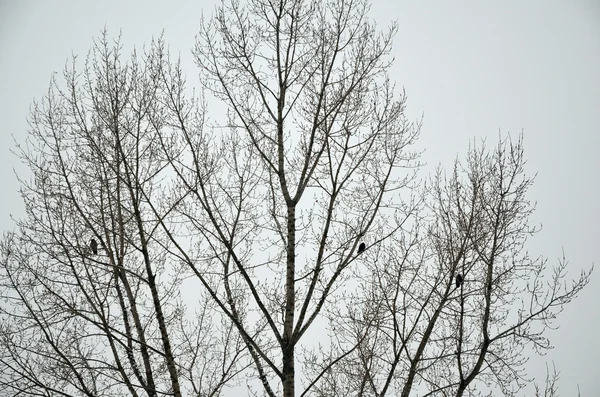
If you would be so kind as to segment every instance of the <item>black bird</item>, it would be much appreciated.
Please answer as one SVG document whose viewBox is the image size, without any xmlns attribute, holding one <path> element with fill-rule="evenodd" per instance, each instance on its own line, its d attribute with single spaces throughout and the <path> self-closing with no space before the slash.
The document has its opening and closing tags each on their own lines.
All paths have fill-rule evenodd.
<svg viewBox="0 0 600 397">
<path fill-rule="evenodd" d="M 358 248 L 358 254 L 360 254 L 365 250 L 366 246 L 364 242 L 360 244 Z"/>
<path fill-rule="evenodd" d="M 97 255 L 98 251 L 98 245 L 97 241 L 93 238 L 91 238 L 90 243 L 90 247 L 94 255 Z"/>
<path fill-rule="evenodd" d="M 456 275 L 456 287 L 455 289 L 459 288 L 463 283 L 463 278 L 461 274 L 460 273 Z"/>
</svg>

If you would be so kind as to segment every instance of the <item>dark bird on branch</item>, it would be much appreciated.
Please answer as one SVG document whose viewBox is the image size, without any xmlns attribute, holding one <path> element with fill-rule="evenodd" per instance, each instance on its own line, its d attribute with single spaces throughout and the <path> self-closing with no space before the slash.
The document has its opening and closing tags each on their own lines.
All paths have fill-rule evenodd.
<svg viewBox="0 0 600 397">
<path fill-rule="evenodd" d="M 456 287 L 455 289 L 459 288 L 463 283 L 463 278 L 461 274 L 460 273 L 456 275 Z"/>
<path fill-rule="evenodd" d="M 364 242 L 360 244 L 358 248 L 358 254 L 360 254 L 365 250 L 366 246 Z"/>
<path fill-rule="evenodd" d="M 90 247 L 92 251 L 93 254 L 96 255 L 98 254 L 98 244 L 97 242 L 93 237 L 90 241 Z"/>
</svg>

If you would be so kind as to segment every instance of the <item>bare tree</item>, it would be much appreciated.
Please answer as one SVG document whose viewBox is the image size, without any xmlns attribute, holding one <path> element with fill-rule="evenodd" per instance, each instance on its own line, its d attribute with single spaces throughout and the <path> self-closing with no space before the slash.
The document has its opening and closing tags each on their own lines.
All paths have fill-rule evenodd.
<svg viewBox="0 0 600 397">
<path fill-rule="evenodd" d="M 411 230 L 400 232 L 366 261 L 371 276 L 363 278 L 359 292 L 347 297 L 347 309 L 334 311 L 330 317 L 341 331 L 337 349 L 362 341 L 356 353 L 346 358 L 330 384 L 351 385 L 357 395 L 410 395 L 415 391 L 421 395 L 468 396 L 480 395 L 491 387 L 507 396 L 516 395 L 529 381 L 523 368 L 529 350 L 543 351 L 551 347 L 549 340 L 544 336 L 552 321 L 588 282 L 591 269 L 569 285 L 564 282 L 568 265 L 564 256 L 549 274 L 545 257 L 531 258 L 525 248 L 527 238 L 537 231 L 528 222 L 534 208 L 526 194 L 534 180 L 525 174 L 525 162 L 522 141 L 513 142 L 506 138 L 490 151 L 483 145 L 471 147 L 465 164 L 457 160 L 450 177 L 441 168 L 433 179 L 425 202 L 425 214 Z M 546 395 L 556 395 L 556 372 L 546 381 Z M 350 395 L 349 390 L 327 391 L 320 395 Z M 462 283 L 455 280 L 461 274 Z"/>
<path fill-rule="evenodd" d="M 192 109 L 173 103 L 179 137 L 186 147 L 185 155 L 167 150 L 169 161 L 186 195 L 181 212 L 191 234 L 202 235 L 212 252 L 196 275 L 243 336 L 256 368 L 256 375 L 268 395 L 294 396 L 309 393 L 323 374 L 312 377 L 296 365 L 314 353 L 320 357 L 325 371 L 359 345 L 352 346 L 338 356 L 321 355 L 312 340 L 302 343 L 310 328 L 319 322 L 322 309 L 335 301 L 335 291 L 351 280 L 350 273 L 357 264 L 357 248 L 362 241 L 368 242 L 367 251 L 398 231 L 412 210 L 399 193 L 413 181 L 418 155 L 407 148 L 417 139 L 419 129 L 404 118 L 405 97 L 396 95 L 386 73 L 395 26 L 382 35 L 367 18 L 367 1 L 296 1 L 282 2 L 254 1 L 244 5 L 235 1 L 220 6 L 211 22 L 203 23 L 194 53 L 201 72 L 201 82 L 209 94 L 225 102 L 230 110 L 224 128 L 230 132 L 204 138 L 198 136 Z M 168 231 L 171 241 L 190 268 L 199 269 L 197 259 L 189 257 L 175 233 Z M 170 230 L 169 221 L 180 226 L 183 221 L 165 220 L 165 230 Z M 209 280 L 205 274 L 221 274 L 219 280 Z M 299 355 L 304 347 L 312 353 Z M 304 383 L 297 392 L 297 379 Z"/>
<path fill-rule="evenodd" d="M 477 395 L 485 384 L 495 384 L 507 396 L 522 385 L 522 349 L 529 344 L 541 349 L 549 347 L 543 332 L 560 311 L 590 280 L 586 272 L 569 287 L 562 285 L 567 263 L 562 261 L 544 285 L 546 259 L 529 259 L 523 244 L 533 231 L 527 220 L 533 209 L 525 195 L 533 180 L 525 176 L 522 144 L 503 141 L 491 152 L 473 146 L 464 166 L 458 161 L 449 179 L 441 169 L 428 187 L 418 181 L 419 154 L 411 148 L 419 136 L 420 124 L 408 122 L 404 114 L 406 98 L 389 79 L 391 42 L 396 26 L 381 34 L 367 17 L 369 4 L 364 0 L 303 1 L 233 0 L 218 7 L 212 20 L 203 21 L 193 53 L 199 69 L 203 96 L 190 94 L 180 63 L 171 61 L 161 39 L 141 57 L 122 62 L 120 43 L 110 46 L 105 35 L 95 47 L 82 73 L 66 70 L 66 89 L 54 83 L 43 103 L 33 107 L 29 145 L 17 151 L 34 175 L 33 183 L 22 180 L 27 218 L 2 240 L 1 295 L 13 304 L 3 307 L 0 334 L 0 384 L 14 392 L 55 395 L 219 395 L 224 387 L 244 382 L 250 394 L 294 396 Z M 99 244 L 96 256 L 89 247 L 91 237 Z M 215 101 L 226 105 L 220 118 Z"/>
<path fill-rule="evenodd" d="M 218 395 L 224 384 L 243 369 L 244 346 L 242 340 L 231 332 L 231 323 L 214 315 L 213 305 L 204 292 L 194 296 L 198 304 L 182 302 L 181 291 L 186 281 L 186 268 L 168 252 L 169 243 L 156 216 L 157 211 L 165 215 L 173 209 L 164 206 L 169 190 L 165 173 L 166 161 L 151 120 L 162 110 L 156 99 L 167 83 L 159 78 L 165 61 L 162 41 L 156 42 L 141 59 L 134 53 L 130 61 L 122 61 L 120 42 L 110 45 L 105 34 L 92 50 L 81 73 L 72 67 L 65 70 L 65 88 L 53 80 L 48 95 L 32 108 L 28 142 L 16 152 L 32 173 L 32 180 L 21 180 L 26 219 L 17 221 L 17 231 L 6 235 L 2 244 L 0 291 L 5 302 L 0 313 L 0 388 L 15 395 L 164 395 Z M 89 244 L 92 239 L 97 246 L 92 249 Z"/>
</svg>

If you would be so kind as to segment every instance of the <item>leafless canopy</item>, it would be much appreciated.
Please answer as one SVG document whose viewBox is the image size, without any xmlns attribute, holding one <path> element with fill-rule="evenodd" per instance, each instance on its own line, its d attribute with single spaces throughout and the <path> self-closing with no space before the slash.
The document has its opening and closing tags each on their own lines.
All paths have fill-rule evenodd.
<svg viewBox="0 0 600 397">
<path fill-rule="evenodd" d="M 511 397 L 524 385 L 524 349 L 551 347 L 544 333 L 559 312 L 589 282 L 589 272 L 565 286 L 567 263 L 564 258 L 548 273 L 547 259 L 528 256 L 525 240 L 536 231 L 528 222 L 534 208 L 527 195 L 533 179 L 526 174 L 522 140 L 501 139 L 492 149 L 476 143 L 451 171 L 440 170 L 425 183 L 418 178 L 419 154 L 413 148 L 421 126 L 405 119 L 405 97 L 388 77 L 395 24 L 382 34 L 367 17 L 369 4 L 361 0 L 304 1 L 232 0 L 218 7 L 212 19 L 202 22 L 193 55 L 200 72 L 200 96 L 188 86 L 179 60 L 172 60 L 161 38 L 125 61 L 120 40 L 112 43 L 106 33 L 95 43 L 81 71 L 74 58 L 61 83 L 54 79 L 46 96 L 32 107 L 28 140 L 14 150 L 32 173 L 21 180 L 26 216 L 2 241 L 0 255 L 0 387 L 19 395 L 158 396 L 218 396 L 235 386 L 253 395 L 294 396 L 482 395 L 489 385 Z M 97 254 L 89 247 L 91 237 L 99 244 Z M 454 284 L 459 272 L 464 282 Z"/>
</svg>

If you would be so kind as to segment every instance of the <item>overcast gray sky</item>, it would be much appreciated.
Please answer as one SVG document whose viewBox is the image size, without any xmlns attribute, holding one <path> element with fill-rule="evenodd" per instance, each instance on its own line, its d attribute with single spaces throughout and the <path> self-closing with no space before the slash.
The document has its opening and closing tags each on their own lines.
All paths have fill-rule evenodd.
<svg viewBox="0 0 600 397">
<path fill-rule="evenodd" d="M 390 1 L 374 0 L 371 15 L 383 28 L 396 19 L 400 27 L 394 46 L 395 61 L 391 75 L 408 93 L 408 116 L 413 119 L 425 116 L 420 145 L 427 150 L 424 156 L 429 168 L 441 163 L 449 167 L 457 154 L 464 153 L 472 137 L 487 137 L 491 143 L 498 139 L 498 130 L 516 135 L 523 130 L 529 172 L 539 174 L 530 197 L 539 204 L 533 221 L 544 224 L 542 231 L 530 241 L 529 250 L 532 254 L 545 254 L 554 264 L 564 248 L 573 278 L 600 258 L 600 176 L 600 0 L 546 1 Z M 191 84 L 198 75 L 190 55 L 202 11 L 209 16 L 216 2 L 206 0 L 186 3 L 145 1 L 126 2 L 108 1 L 97 2 L 59 1 L 45 2 L 0 0 L 0 180 L 3 185 L 0 216 L 0 229 L 12 229 L 9 213 L 18 216 L 24 213 L 13 168 L 20 169 L 16 159 L 9 151 L 13 144 L 11 134 L 22 142 L 27 130 L 26 116 L 33 98 L 40 98 L 46 92 L 52 71 L 61 72 L 71 54 L 84 56 L 104 26 L 115 36 L 121 28 L 126 46 L 140 46 L 163 31 L 173 53 L 180 52 Z M 560 388 L 562 396 L 574 396 L 579 384 L 583 397 L 600 396 L 600 342 L 598 337 L 600 322 L 600 274 L 597 269 L 590 284 L 562 315 L 557 323 L 561 327 L 549 334 L 555 347 L 546 357 L 532 356 L 529 365 L 531 374 L 543 379 L 545 363 L 554 361 L 561 374 Z"/>
</svg>

